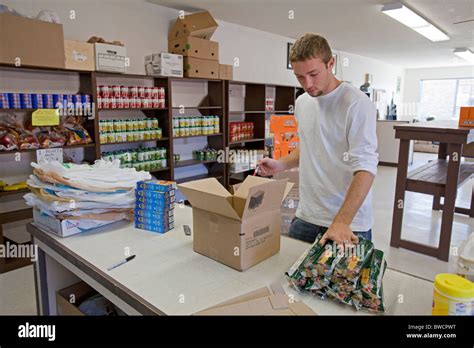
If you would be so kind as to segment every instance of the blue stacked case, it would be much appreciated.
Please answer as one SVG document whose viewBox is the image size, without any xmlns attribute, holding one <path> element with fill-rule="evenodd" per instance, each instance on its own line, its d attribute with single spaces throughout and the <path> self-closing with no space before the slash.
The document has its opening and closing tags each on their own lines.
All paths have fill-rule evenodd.
<svg viewBox="0 0 474 348">
<path fill-rule="evenodd" d="M 164 233 L 174 228 L 174 209 L 176 182 L 155 180 L 153 181 L 141 181 L 137 183 L 137 188 L 135 191 L 136 197 L 135 220 L 135 227 L 139 229 L 149 230 L 155 232 Z"/>
</svg>

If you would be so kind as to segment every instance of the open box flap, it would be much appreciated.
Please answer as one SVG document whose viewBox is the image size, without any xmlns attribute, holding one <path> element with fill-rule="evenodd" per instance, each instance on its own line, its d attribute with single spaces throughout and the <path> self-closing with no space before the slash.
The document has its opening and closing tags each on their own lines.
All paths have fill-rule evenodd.
<svg viewBox="0 0 474 348">
<path fill-rule="evenodd" d="M 216 178 L 206 178 L 208 179 L 197 180 L 177 185 L 178 187 L 187 198 L 192 205 L 194 207 L 229 217 L 230 218 L 240 220 L 240 218 L 232 206 L 232 196 L 219 182 Z"/>
<path fill-rule="evenodd" d="M 242 204 L 246 202 L 241 213 L 242 220 L 266 211 L 276 210 L 280 209 L 282 198 L 284 196 L 287 180 L 280 180 L 278 181 L 273 181 L 258 185 L 253 186 L 249 188 L 247 197 L 244 202 L 243 198 L 237 197 L 234 196 L 234 206 L 239 214 L 241 212 L 237 208 L 241 209 Z M 236 201 L 238 202 L 236 206 Z"/>
</svg>

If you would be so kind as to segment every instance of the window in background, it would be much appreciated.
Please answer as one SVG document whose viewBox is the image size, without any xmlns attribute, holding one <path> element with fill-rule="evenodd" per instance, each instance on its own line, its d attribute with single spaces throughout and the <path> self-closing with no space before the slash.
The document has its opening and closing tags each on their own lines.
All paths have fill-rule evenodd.
<svg viewBox="0 0 474 348">
<path fill-rule="evenodd" d="M 460 106 L 474 106 L 474 79 L 441 79 L 437 80 L 421 80 L 421 86 L 420 121 L 423 121 L 432 116 L 437 120 L 459 120 Z"/>
</svg>

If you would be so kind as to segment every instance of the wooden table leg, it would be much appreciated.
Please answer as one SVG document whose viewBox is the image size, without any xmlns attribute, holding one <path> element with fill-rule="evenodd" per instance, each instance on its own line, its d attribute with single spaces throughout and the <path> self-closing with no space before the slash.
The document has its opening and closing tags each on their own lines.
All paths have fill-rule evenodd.
<svg viewBox="0 0 474 348">
<path fill-rule="evenodd" d="M 441 143 L 439 144 L 438 159 L 442 159 L 446 160 L 447 158 L 447 143 Z M 434 195 L 433 198 L 433 202 L 432 209 L 437 211 L 441 210 L 441 206 L 440 202 L 441 196 L 439 195 Z"/>
<path fill-rule="evenodd" d="M 450 157 L 449 159 L 445 189 L 445 197 L 443 207 L 442 219 L 439 244 L 439 251 L 438 258 L 444 261 L 449 261 L 449 256 L 451 237 L 453 220 L 455 208 L 455 204 L 461 159 L 462 151 L 462 144 L 449 144 L 449 148 L 448 148 Z"/>
<path fill-rule="evenodd" d="M 409 153 L 410 140 L 400 139 L 399 155 L 398 162 L 395 197 L 394 202 L 391 237 L 390 245 L 394 247 L 399 247 L 401 236 L 403 218 L 403 214 L 405 202 L 405 193 L 407 177 Z"/>
</svg>

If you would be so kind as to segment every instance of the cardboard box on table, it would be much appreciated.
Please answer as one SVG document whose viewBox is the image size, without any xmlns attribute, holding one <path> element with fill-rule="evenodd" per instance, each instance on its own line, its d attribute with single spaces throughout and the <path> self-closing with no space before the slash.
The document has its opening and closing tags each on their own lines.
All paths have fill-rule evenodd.
<svg viewBox="0 0 474 348">
<path fill-rule="evenodd" d="M 270 289 L 267 287 L 263 287 L 199 312 L 193 315 L 281 315 L 316 315 L 316 313 L 303 302 L 291 300 L 279 284 L 272 284 Z"/>
<path fill-rule="evenodd" d="M 193 250 L 240 271 L 245 270 L 279 252 L 280 248 L 280 205 L 293 185 L 286 180 L 274 180 L 251 176 L 248 176 L 244 181 L 235 191 L 233 195 L 222 186 L 215 177 L 181 184 L 177 186 L 191 203 L 193 210 Z"/>
<path fill-rule="evenodd" d="M 9 14 L 3 13 L 0 16 L 0 63 L 24 66 L 32 66 L 58 68 L 65 68 L 65 57 L 63 27 L 62 24 L 51 23 L 39 20 L 26 18 Z"/>
<path fill-rule="evenodd" d="M 216 21 L 208 11 L 201 12 L 192 14 L 184 15 L 183 18 L 178 18 L 173 25 L 169 33 L 168 40 L 170 42 L 179 38 L 190 36 L 208 40 L 211 38 L 218 26 Z"/>
</svg>

